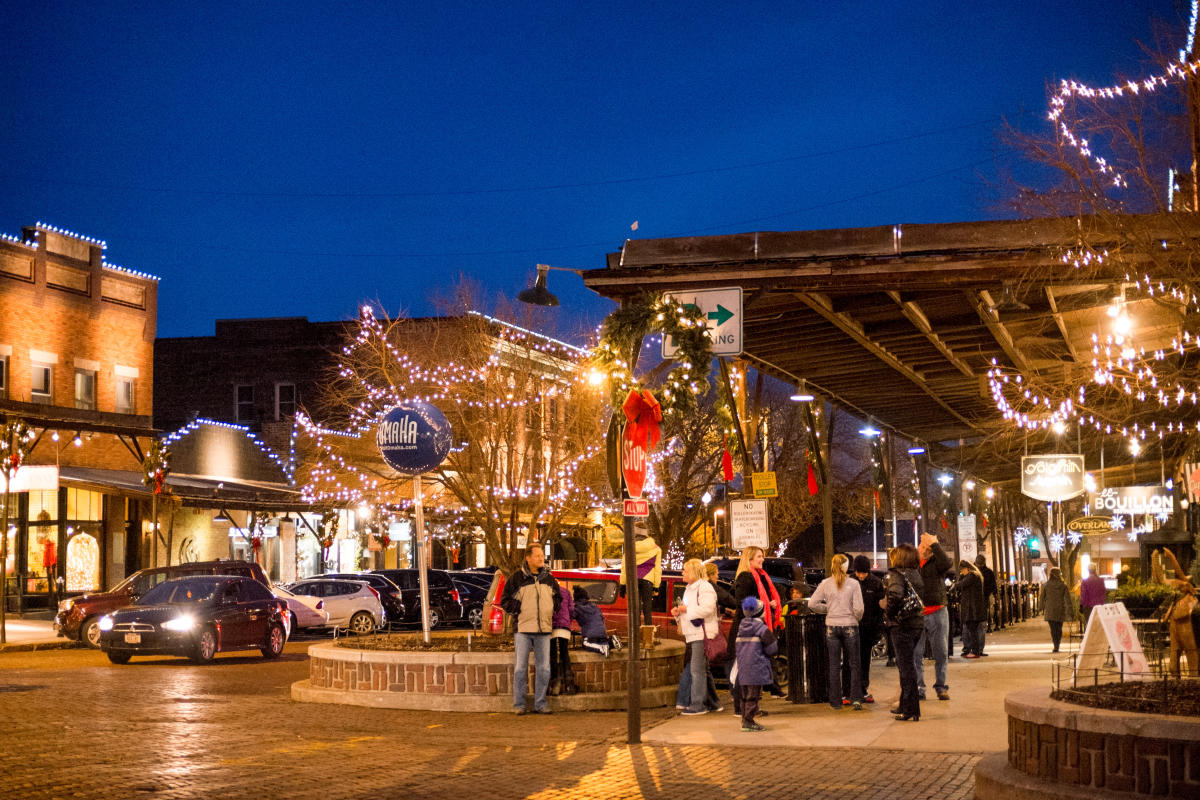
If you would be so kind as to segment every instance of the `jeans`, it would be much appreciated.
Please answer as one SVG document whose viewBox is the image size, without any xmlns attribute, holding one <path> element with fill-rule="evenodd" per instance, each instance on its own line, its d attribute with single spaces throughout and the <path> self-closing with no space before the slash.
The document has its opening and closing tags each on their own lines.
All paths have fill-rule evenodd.
<svg viewBox="0 0 1200 800">
<path fill-rule="evenodd" d="M 543 710 L 547 708 L 546 694 L 550 672 L 550 634 L 534 634 L 517 632 L 514 636 L 515 656 L 513 679 L 513 704 L 515 708 L 525 708 L 527 687 L 529 655 L 532 649 L 534 656 L 535 685 L 534 690 L 534 710 Z"/>
<path fill-rule="evenodd" d="M 983 650 L 986 626 L 986 620 L 970 622 L 962 621 L 962 655 L 972 654 L 981 655 Z"/>
<path fill-rule="evenodd" d="M 1054 652 L 1059 651 L 1062 635 L 1063 621 L 1048 621 L 1050 629 L 1053 647 Z"/>
<path fill-rule="evenodd" d="M 917 630 L 897 626 L 890 629 L 890 637 L 895 651 L 901 690 L 898 708 L 901 714 L 907 715 L 920 713 L 917 677 L 921 671 L 915 667 L 919 663 L 913 655 L 921 653 L 916 644 L 924 634 Z"/>
<path fill-rule="evenodd" d="M 680 685 L 677 691 L 677 705 L 687 705 L 688 710 L 701 711 L 705 709 L 709 682 L 711 681 L 704 649 L 703 639 L 686 642 L 685 667 L 680 679 Z M 712 693 L 715 697 L 715 685 Z"/>
<path fill-rule="evenodd" d="M 913 655 L 913 661 L 917 675 L 919 692 L 924 693 L 926 686 L 924 678 L 924 669 L 923 660 L 926 644 L 932 649 L 935 665 L 935 677 L 934 690 L 940 692 L 948 690 L 946 679 L 946 670 L 948 651 L 949 618 L 947 609 L 943 606 L 935 612 L 924 617 L 924 630 L 916 643 Z"/>
<path fill-rule="evenodd" d="M 860 653 L 860 683 L 864 699 L 869 693 L 871 653 L 879 638 L 879 628 L 864 626 L 860 624 L 859 631 Z M 851 680 L 848 660 L 844 659 L 841 674 L 842 686 L 851 686 Z M 890 639 L 888 639 L 888 650 L 891 652 Z"/>
<path fill-rule="evenodd" d="M 861 652 L 859 642 L 859 630 L 857 625 L 850 626 L 827 626 L 826 631 L 829 671 L 829 702 L 832 708 L 840 708 L 842 696 L 849 696 L 853 702 L 862 702 L 862 694 L 860 676 Z M 841 687 L 841 669 L 844 657 L 849 668 L 850 676 L 850 687 Z"/>
<path fill-rule="evenodd" d="M 688 643 L 686 652 L 684 669 L 681 675 L 676 696 L 676 705 L 686 707 L 692 705 L 692 696 L 691 691 L 693 684 L 693 680 L 690 661 L 692 643 Z M 703 706 L 711 711 L 715 710 L 720 707 L 714 680 L 706 660 L 705 665 L 705 690 L 703 702 Z M 699 648 L 703 653 L 703 642 L 699 642 Z"/>
</svg>

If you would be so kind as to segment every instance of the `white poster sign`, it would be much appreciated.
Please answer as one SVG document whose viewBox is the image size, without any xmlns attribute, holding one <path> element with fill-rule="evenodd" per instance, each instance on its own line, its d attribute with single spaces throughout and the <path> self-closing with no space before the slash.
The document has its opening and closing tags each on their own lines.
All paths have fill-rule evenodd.
<svg viewBox="0 0 1200 800">
<path fill-rule="evenodd" d="M 739 551 L 751 545 L 765 549 L 769 547 L 769 520 L 767 500 L 739 500 L 729 502 L 730 533 L 732 550 Z"/>
<path fill-rule="evenodd" d="M 958 556 L 960 560 L 965 560 L 973 563 L 978 552 L 978 543 L 976 531 L 976 516 L 972 514 L 966 514 L 958 516 Z M 954 568 L 957 572 L 957 563 Z"/>
<path fill-rule="evenodd" d="M 1075 683 L 1095 678 L 1097 674 L 1101 682 L 1114 681 L 1113 672 L 1122 673 L 1125 679 L 1145 680 L 1151 677 L 1150 668 L 1143 652 L 1133 624 L 1123 603 L 1119 602 L 1094 607 L 1088 621 L 1076 666 Z M 1111 651 L 1114 665 L 1106 666 L 1107 654 Z"/>
<path fill-rule="evenodd" d="M 44 491 L 51 491 L 59 489 L 59 471 L 57 466 L 42 466 L 24 465 L 19 467 L 14 475 L 11 488 L 11 492 Z M 0 492 L 5 491 L 5 476 L 0 472 Z"/>
</svg>

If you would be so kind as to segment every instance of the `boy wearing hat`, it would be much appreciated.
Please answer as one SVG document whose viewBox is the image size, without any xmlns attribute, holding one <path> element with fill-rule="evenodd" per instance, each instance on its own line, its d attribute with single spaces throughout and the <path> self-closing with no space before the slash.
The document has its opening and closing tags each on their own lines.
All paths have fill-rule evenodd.
<svg viewBox="0 0 1200 800">
<path fill-rule="evenodd" d="M 753 721 L 758 712 L 762 687 L 772 685 L 774 678 L 770 657 L 778 651 L 778 642 L 763 620 L 764 606 L 757 597 L 747 596 L 742 603 L 743 618 L 737 632 L 736 645 L 735 684 L 739 693 L 743 731 L 763 731 L 764 727 Z"/>
<path fill-rule="evenodd" d="M 871 654 L 883 628 L 883 602 L 885 595 L 885 588 L 881 579 L 871 572 L 871 561 L 865 555 L 856 555 L 852 563 L 852 576 L 859 582 L 864 606 L 864 613 L 859 623 L 860 659 L 860 677 L 864 703 L 875 703 L 874 699 L 869 691 Z M 849 666 L 843 666 L 842 687 L 849 686 Z"/>
</svg>

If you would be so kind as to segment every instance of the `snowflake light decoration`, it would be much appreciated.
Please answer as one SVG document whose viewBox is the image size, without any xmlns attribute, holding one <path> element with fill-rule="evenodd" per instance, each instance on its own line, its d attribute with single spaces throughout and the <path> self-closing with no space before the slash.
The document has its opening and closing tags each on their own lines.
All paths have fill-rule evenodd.
<svg viewBox="0 0 1200 800">
<path fill-rule="evenodd" d="M 1064 545 L 1064 537 L 1062 533 L 1054 533 L 1049 538 L 1049 549 L 1053 552 L 1058 552 L 1062 550 Z"/>
<path fill-rule="evenodd" d="M 1067 535 L 1067 540 L 1073 545 L 1079 544 L 1082 539 L 1082 534 L 1077 531 L 1070 531 Z"/>
<path fill-rule="evenodd" d="M 1110 525 L 1113 531 L 1125 529 L 1126 522 L 1123 516 L 1117 515 L 1112 518 Z"/>
<path fill-rule="evenodd" d="M 1014 543 L 1018 546 L 1023 546 L 1028 538 L 1030 531 L 1028 527 L 1018 527 L 1014 532 Z"/>
</svg>

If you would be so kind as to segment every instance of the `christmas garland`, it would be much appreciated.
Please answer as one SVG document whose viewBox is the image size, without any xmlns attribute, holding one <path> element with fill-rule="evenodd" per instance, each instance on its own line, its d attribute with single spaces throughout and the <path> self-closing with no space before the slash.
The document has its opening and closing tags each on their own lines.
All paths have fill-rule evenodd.
<svg viewBox="0 0 1200 800">
<path fill-rule="evenodd" d="M 646 336 L 655 332 L 671 338 L 678 348 L 674 365 L 663 382 L 659 398 L 664 416 L 685 415 L 695 412 L 698 399 L 706 394 L 709 388 L 707 377 L 713 356 L 704 312 L 696 306 L 687 306 L 654 294 L 643 294 L 614 311 L 602 323 L 600 338 L 592 357 L 592 365 L 608 377 L 613 408 L 620 408 L 631 391 L 642 389 L 633 373 L 633 364 Z M 718 398 L 719 410 L 724 398 Z"/>
<path fill-rule="evenodd" d="M 147 486 L 153 485 L 155 494 L 161 494 L 163 490 L 166 476 L 169 472 L 169 464 L 170 452 L 162 440 L 154 439 L 150 445 L 142 462 L 143 484 Z"/>
<path fill-rule="evenodd" d="M 0 459 L 2 459 L 2 468 L 6 476 L 10 476 L 19 469 L 28 453 L 34 436 L 33 432 L 23 420 L 18 419 L 7 421 L 0 435 Z"/>
<path fill-rule="evenodd" d="M 323 512 L 319 525 L 319 531 L 318 542 L 322 549 L 322 553 L 323 559 L 327 559 L 329 550 L 336 538 L 339 521 L 338 513 L 337 509 L 328 509 Z"/>
</svg>

